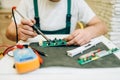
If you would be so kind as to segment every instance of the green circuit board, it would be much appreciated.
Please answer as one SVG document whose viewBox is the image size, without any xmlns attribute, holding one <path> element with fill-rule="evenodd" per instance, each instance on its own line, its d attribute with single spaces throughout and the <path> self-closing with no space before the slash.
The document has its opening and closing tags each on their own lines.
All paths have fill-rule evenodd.
<svg viewBox="0 0 120 80">
<path fill-rule="evenodd" d="M 114 48 L 107 51 L 105 50 L 98 50 L 92 51 L 79 57 L 78 62 L 80 64 L 85 64 L 98 59 L 102 57 L 107 56 L 111 54 L 113 54 L 119 51 L 119 49 L 118 48 Z"/>
<path fill-rule="evenodd" d="M 66 46 L 67 42 L 65 40 L 61 39 L 56 39 L 56 38 L 53 40 L 47 41 L 43 41 L 41 46 L 44 47 L 55 47 Z"/>
</svg>

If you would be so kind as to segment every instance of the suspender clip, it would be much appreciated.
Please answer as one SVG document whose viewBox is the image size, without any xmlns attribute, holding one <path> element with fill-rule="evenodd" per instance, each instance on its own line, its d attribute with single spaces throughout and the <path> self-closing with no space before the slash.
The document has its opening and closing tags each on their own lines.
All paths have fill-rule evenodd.
<svg viewBox="0 0 120 80">
<path fill-rule="evenodd" d="M 39 17 L 35 16 L 34 19 L 36 20 L 36 24 L 35 24 L 40 31 L 40 22 L 39 24 L 40 20 Z"/>
<path fill-rule="evenodd" d="M 66 18 L 66 22 L 71 22 L 71 14 L 67 14 Z"/>
</svg>

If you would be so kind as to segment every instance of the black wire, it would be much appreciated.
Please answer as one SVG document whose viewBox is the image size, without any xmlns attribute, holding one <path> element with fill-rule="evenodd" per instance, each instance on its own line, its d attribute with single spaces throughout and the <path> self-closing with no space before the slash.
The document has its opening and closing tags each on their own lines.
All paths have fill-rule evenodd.
<svg viewBox="0 0 120 80">
<path fill-rule="evenodd" d="M 41 51 L 39 51 L 37 50 L 33 48 L 32 47 L 33 51 L 37 51 L 39 55 L 47 57 L 48 55 L 45 53 Z"/>
<path fill-rule="evenodd" d="M 17 24 L 14 13 L 14 9 L 12 9 L 12 15 L 14 20 L 16 31 L 16 44 L 18 41 L 18 29 Z"/>
</svg>

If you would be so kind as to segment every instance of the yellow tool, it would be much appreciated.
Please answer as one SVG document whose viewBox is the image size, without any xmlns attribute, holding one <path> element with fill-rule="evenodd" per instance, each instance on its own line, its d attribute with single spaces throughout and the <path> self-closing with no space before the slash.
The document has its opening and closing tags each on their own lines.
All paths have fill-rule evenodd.
<svg viewBox="0 0 120 80">
<path fill-rule="evenodd" d="M 84 26 L 82 22 L 78 21 L 77 24 L 77 29 L 80 28 L 80 29 L 84 29 Z"/>
<path fill-rule="evenodd" d="M 21 45 L 18 45 L 16 46 L 17 48 L 13 50 L 14 55 L 15 67 L 18 73 L 26 73 L 37 69 L 41 66 L 39 65 L 43 63 L 43 62 L 42 58 L 35 53 L 32 49 L 32 48 Z"/>
</svg>

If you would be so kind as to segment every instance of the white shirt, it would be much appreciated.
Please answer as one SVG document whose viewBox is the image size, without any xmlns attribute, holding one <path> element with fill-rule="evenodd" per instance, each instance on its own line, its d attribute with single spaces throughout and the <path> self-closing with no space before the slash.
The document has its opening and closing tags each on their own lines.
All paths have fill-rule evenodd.
<svg viewBox="0 0 120 80">
<path fill-rule="evenodd" d="M 38 5 L 40 20 L 40 25 L 42 30 L 52 31 L 54 30 L 58 30 L 66 27 L 66 22 L 67 6 L 67 0 L 62 0 L 59 2 L 52 2 L 48 0 L 38 0 Z M 93 11 L 91 9 L 86 3 L 84 0 L 70 0 L 72 1 L 71 4 L 71 15 L 72 13 L 71 22 L 71 32 L 73 32 L 75 28 L 77 21 L 81 21 L 85 23 L 86 25 L 95 15 Z M 34 9 L 33 0 L 21 0 L 20 4 L 18 5 L 17 10 L 23 15 L 29 18 L 29 19 L 33 19 L 34 17 Z M 22 18 L 18 15 L 16 15 L 17 24 L 18 23 L 20 23 L 21 19 Z"/>
</svg>

